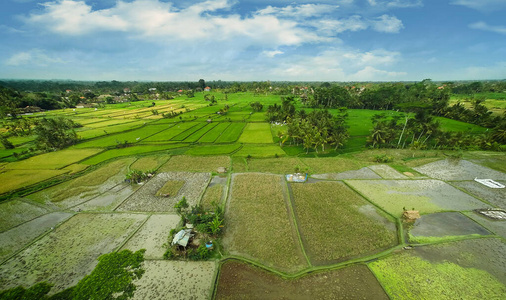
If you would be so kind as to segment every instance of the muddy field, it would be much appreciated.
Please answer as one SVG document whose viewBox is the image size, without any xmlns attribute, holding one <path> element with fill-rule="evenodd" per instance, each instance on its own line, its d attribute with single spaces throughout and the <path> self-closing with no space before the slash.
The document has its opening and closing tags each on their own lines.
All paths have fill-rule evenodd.
<svg viewBox="0 0 506 300">
<path fill-rule="evenodd" d="M 410 232 L 414 237 L 438 237 L 453 236 L 476 235 L 490 235 L 490 232 L 480 225 L 459 212 L 442 212 L 444 213 L 439 213 L 424 215 L 415 222 Z"/>
<path fill-rule="evenodd" d="M 474 212 L 467 212 L 465 214 L 476 222 L 488 229 L 488 230 L 501 237 L 506 239 L 506 221 L 492 220 L 480 214 L 478 214 Z"/>
<path fill-rule="evenodd" d="M 448 159 L 430 163 L 425 165 L 413 168 L 417 171 L 430 177 L 443 180 L 473 180 L 476 178 L 484 179 L 485 178 L 496 180 L 506 180 L 506 174 L 465 160 L 454 160 Z"/>
<path fill-rule="evenodd" d="M 360 169 L 348 171 L 337 173 L 317 174 L 311 175 L 311 177 L 319 179 L 339 180 L 350 179 L 381 179 L 381 176 L 380 176 L 369 168 L 365 167 Z"/>
<path fill-rule="evenodd" d="M 373 165 L 368 167 L 383 178 L 386 179 L 406 179 L 407 177 L 391 167 L 387 165 Z"/>
<path fill-rule="evenodd" d="M 78 214 L 67 221 L 8 261 L 0 267 L 0 290 L 14 287 L 20 285 L 29 286 L 41 281 L 47 281 L 55 284 L 51 292 L 57 292 L 75 284 L 83 277 L 91 272 L 97 263 L 97 259 L 100 255 L 114 251 L 131 233 L 139 227 L 147 217 L 142 215 L 118 214 Z"/>
<path fill-rule="evenodd" d="M 400 217 L 404 208 L 408 210 L 413 209 L 418 210 L 423 214 L 432 213 L 445 210 L 464 211 L 481 208 L 491 208 L 489 205 L 465 193 L 442 181 L 436 180 L 348 180 L 347 183 L 388 212 L 395 216 Z"/>
<path fill-rule="evenodd" d="M 285 279 L 256 267 L 236 261 L 228 261 L 221 266 L 216 295 L 216 299 L 389 299 L 376 279 L 366 266 L 358 265 L 337 270 L 325 271 L 303 276 L 296 279 Z"/>
<path fill-rule="evenodd" d="M 162 173 L 158 174 L 153 178 L 148 181 L 118 207 L 118 211 L 160 212 L 174 212 L 174 205 L 185 197 L 189 205 L 193 206 L 197 204 L 207 185 L 211 178 L 211 173 L 170 172 L 172 173 Z M 185 181 L 183 186 L 176 195 L 165 197 L 155 195 L 165 184 L 169 180 Z"/>
<path fill-rule="evenodd" d="M 7 201 L 0 204 L 0 232 L 7 230 L 13 227 L 38 217 L 51 211 L 52 210 L 44 206 L 38 205 L 33 204 L 26 201 L 18 200 L 11 201 Z"/>
<path fill-rule="evenodd" d="M 163 255 L 167 248 L 169 234 L 170 230 L 176 228 L 182 218 L 176 215 L 152 215 L 142 227 L 140 230 L 135 233 L 123 247 L 122 249 L 128 249 L 134 251 L 142 249 L 146 249 L 144 256 L 147 259 L 163 259 Z"/>
<path fill-rule="evenodd" d="M 498 189 L 491 188 L 484 185 L 473 180 L 474 181 L 461 181 L 451 182 L 451 184 L 469 193 L 474 196 L 500 208 L 506 209 L 506 188 Z M 506 185 L 506 181 L 497 181 L 505 185 Z"/>
<path fill-rule="evenodd" d="M 72 216 L 72 213 L 60 212 L 54 212 L 42 216 L 22 224 L 7 231 L 0 233 L 0 263 L 9 256 L 13 254 L 27 245 L 33 240 L 49 230 Z"/>
<path fill-rule="evenodd" d="M 195 262 L 173 261 L 145 261 L 144 266 L 145 272 L 141 279 L 133 283 L 137 286 L 133 299 L 158 299 L 162 300 L 169 299 L 210 299 L 214 282 L 214 277 L 216 266 L 216 262 Z"/>
</svg>

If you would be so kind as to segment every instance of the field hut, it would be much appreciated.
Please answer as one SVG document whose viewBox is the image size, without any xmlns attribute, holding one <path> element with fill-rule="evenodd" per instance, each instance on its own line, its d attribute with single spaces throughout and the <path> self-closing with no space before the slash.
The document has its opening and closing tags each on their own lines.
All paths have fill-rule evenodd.
<svg viewBox="0 0 506 300">
<path fill-rule="evenodd" d="M 402 215 L 403 219 L 409 222 L 413 222 L 421 217 L 419 211 L 413 210 L 405 210 Z"/>
</svg>

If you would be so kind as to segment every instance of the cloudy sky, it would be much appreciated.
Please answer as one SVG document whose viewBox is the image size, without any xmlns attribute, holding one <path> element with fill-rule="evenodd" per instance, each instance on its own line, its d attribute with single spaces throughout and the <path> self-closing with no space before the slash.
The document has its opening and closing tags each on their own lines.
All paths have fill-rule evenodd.
<svg viewBox="0 0 506 300">
<path fill-rule="evenodd" d="M 0 0 L 0 78 L 100 80 L 158 80 L 162 81 L 183 80 L 220 80 L 374 81 L 422 80 L 428 78 L 435 80 L 506 79 L 506 0 L 326 0 L 309 2 L 305 1 L 257 0 L 213 0 L 209 1 L 171 0 Z"/>
</svg>

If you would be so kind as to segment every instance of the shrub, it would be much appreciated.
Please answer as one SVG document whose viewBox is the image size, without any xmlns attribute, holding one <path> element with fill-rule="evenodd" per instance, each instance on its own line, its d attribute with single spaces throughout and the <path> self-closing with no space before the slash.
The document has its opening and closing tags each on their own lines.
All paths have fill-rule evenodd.
<svg viewBox="0 0 506 300">
<path fill-rule="evenodd" d="M 375 162 L 384 163 L 392 162 L 394 160 L 393 157 L 389 156 L 388 156 L 385 154 L 381 155 L 376 155 L 374 159 Z"/>
</svg>

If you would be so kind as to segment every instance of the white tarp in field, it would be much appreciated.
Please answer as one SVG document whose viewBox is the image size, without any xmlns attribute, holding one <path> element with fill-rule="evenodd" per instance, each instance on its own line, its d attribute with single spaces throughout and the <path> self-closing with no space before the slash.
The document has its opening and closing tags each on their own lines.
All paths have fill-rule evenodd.
<svg viewBox="0 0 506 300">
<path fill-rule="evenodd" d="M 180 231 L 174 236 L 172 243 L 172 245 L 178 244 L 184 247 L 186 247 L 190 238 L 194 235 L 192 233 L 191 235 L 192 229 L 184 229 Z"/>
<path fill-rule="evenodd" d="M 478 182 L 491 188 L 505 188 L 505 185 L 502 184 L 491 179 L 481 179 L 475 178 L 474 180 Z"/>
</svg>

